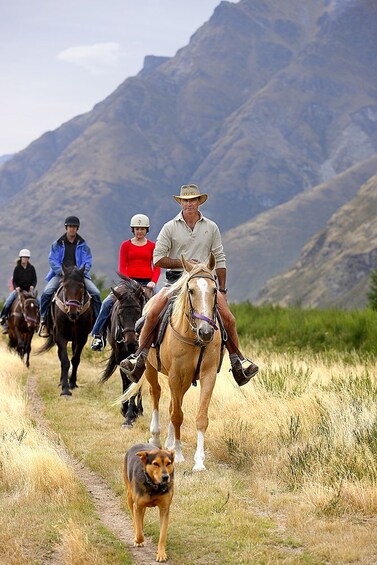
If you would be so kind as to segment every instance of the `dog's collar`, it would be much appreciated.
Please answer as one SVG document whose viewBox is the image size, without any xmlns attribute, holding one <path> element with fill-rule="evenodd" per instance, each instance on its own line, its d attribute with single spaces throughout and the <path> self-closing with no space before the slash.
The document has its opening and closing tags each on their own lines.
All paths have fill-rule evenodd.
<svg viewBox="0 0 377 565">
<path fill-rule="evenodd" d="M 144 471 L 145 481 L 145 483 L 149 490 L 151 491 L 150 494 L 165 494 L 169 489 L 171 485 L 171 482 L 165 483 L 161 483 L 157 484 L 152 481 L 146 471 Z"/>
</svg>

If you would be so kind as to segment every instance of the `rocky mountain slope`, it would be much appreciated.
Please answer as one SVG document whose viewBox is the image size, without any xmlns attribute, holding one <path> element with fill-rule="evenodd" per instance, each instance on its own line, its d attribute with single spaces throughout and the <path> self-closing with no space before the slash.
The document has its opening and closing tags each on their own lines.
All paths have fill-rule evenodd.
<svg viewBox="0 0 377 565">
<path fill-rule="evenodd" d="M 74 118 L 53 132 L 48 132 L 0 168 L 0 258 L 2 265 L 0 287 L 4 288 L 19 247 L 30 246 L 41 279 L 47 269 L 47 254 L 51 241 L 61 233 L 65 215 L 76 213 L 82 220 L 82 233 L 93 249 L 95 274 L 115 277 L 119 243 L 129 235 L 129 218 L 136 212 L 148 213 L 152 222 L 151 238 L 155 238 L 162 224 L 179 210 L 172 197 L 184 182 L 197 182 L 210 196 L 202 210 L 222 228 L 228 259 L 231 300 L 253 299 L 264 287 L 267 280 L 291 266 L 309 237 L 324 227 L 330 217 L 374 172 L 377 149 L 377 70 L 374 51 L 377 28 L 377 5 L 371 0 L 282 0 L 242 0 L 236 4 L 221 2 L 210 19 L 173 58 L 148 57 L 139 75 L 128 79 L 111 95 L 86 114 Z M 326 194 L 327 213 L 319 213 L 321 194 Z M 290 241 L 294 232 L 294 244 L 279 253 L 285 239 Z M 259 232 L 274 225 L 267 238 Z M 284 206 L 292 207 L 283 222 Z"/>
<path fill-rule="evenodd" d="M 372 269 L 377 267 L 377 175 L 373 175 L 359 190 L 355 198 L 340 208 L 331 218 L 324 229 L 311 238 L 302 251 L 299 259 L 289 271 L 271 280 L 260 294 L 256 302 L 261 303 L 266 301 L 286 305 L 298 302 L 307 307 L 339 306 L 345 308 L 365 306 L 367 293 L 369 289 L 369 275 Z"/>
</svg>

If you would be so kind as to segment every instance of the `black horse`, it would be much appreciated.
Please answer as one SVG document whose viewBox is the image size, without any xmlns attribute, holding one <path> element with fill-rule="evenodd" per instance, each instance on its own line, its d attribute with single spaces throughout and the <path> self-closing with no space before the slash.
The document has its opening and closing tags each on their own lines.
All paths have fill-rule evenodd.
<svg viewBox="0 0 377 565">
<path fill-rule="evenodd" d="M 84 274 L 85 266 L 80 269 L 76 267 L 63 268 L 63 279 L 57 291 L 52 300 L 48 313 L 47 321 L 51 335 L 37 353 L 42 353 L 50 350 L 56 343 L 61 366 L 60 384 L 62 389 L 61 396 L 72 396 L 71 389 L 77 388 L 77 371 L 80 361 L 81 353 L 94 322 L 94 313 L 91 302 L 91 298 L 86 290 Z M 72 357 L 70 362 L 67 349 L 68 342 L 72 343 Z M 73 367 L 69 376 L 70 363 Z"/>
<path fill-rule="evenodd" d="M 135 329 L 135 324 L 142 314 L 142 310 L 146 301 L 150 296 L 150 289 L 127 277 L 120 274 L 121 281 L 112 291 L 116 299 L 112 309 L 111 320 L 107 332 L 108 341 L 112 349 L 111 354 L 106 367 L 102 374 L 100 381 L 102 383 L 108 380 L 123 359 L 137 350 L 138 346 L 138 338 Z M 121 413 L 126 418 L 121 427 L 131 427 L 138 416 L 143 414 L 142 397 L 140 392 L 128 401 L 122 402 Z M 125 374 L 121 370 L 120 372 L 122 379 L 122 392 L 125 392 L 131 383 Z"/>
<path fill-rule="evenodd" d="M 14 348 L 25 363 L 28 368 L 31 349 L 31 344 L 33 335 L 37 328 L 39 323 L 39 304 L 37 300 L 37 291 L 30 292 L 24 291 L 19 291 L 11 306 L 8 321 L 9 348 Z"/>
</svg>

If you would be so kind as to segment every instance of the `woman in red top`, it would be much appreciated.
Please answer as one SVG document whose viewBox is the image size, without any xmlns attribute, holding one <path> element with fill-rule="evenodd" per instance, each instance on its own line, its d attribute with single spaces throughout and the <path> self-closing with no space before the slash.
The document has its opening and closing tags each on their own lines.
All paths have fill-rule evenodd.
<svg viewBox="0 0 377 565">
<path fill-rule="evenodd" d="M 133 279 L 150 288 L 154 288 L 160 276 L 160 268 L 153 265 L 153 252 L 156 244 L 146 238 L 150 225 L 149 218 L 143 214 L 136 214 L 131 219 L 130 226 L 134 235 L 133 238 L 125 241 L 121 244 L 119 252 L 119 271 L 120 273 Z"/>
<path fill-rule="evenodd" d="M 118 270 L 120 274 L 127 276 L 147 287 L 153 289 L 158 281 L 160 274 L 160 268 L 153 265 L 153 254 L 155 243 L 146 238 L 150 225 L 148 216 L 141 214 L 136 214 L 131 219 L 130 226 L 134 236 L 133 238 L 125 241 L 121 244 L 119 252 L 119 263 Z M 111 292 L 102 303 L 100 311 L 91 332 L 93 338 L 91 344 L 91 349 L 97 351 L 102 350 L 105 344 L 103 333 L 115 299 L 115 295 Z"/>
</svg>

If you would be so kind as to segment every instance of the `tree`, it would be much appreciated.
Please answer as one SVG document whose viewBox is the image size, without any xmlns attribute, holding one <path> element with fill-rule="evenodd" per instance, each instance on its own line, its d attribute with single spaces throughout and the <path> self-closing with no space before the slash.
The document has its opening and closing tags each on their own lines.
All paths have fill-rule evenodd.
<svg viewBox="0 0 377 565">
<path fill-rule="evenodd" d="M 377 310 L 377 269 L 376 269 L 371 272 L 370 279 L 370 289 L 368 293 L 367 294 L 369 306 L 374 310 Z"/>
</svg>

